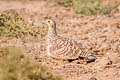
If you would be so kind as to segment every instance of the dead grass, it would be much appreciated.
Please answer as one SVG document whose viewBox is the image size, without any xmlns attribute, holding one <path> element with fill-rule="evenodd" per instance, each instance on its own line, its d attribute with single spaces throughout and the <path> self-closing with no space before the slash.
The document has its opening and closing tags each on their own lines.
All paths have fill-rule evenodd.
<svg viewBox="0 0 120 80">
<path fill-rule="evenodd" d="M 24 37 L 29 35 L 33 36 L 37 36 L 38 33 L 39 35 L 41 30 L 42 30 L 40 26 L 34 26 L 31 22 L 31 24 L 24 20 L 24 18 L 20 16 L 18 12 L 14 10 L 7 10 L 3 12 L 2 12 L 0 16 L 0 36 L 13 37 Z"/>
<path fill-rule="evenodd" d="M 113 9 L 117 8 L 120 4 L 120 2 L 113 5 L 113 1 L 112 0 L 108 0 L 105 5 L 105 1 L 101 0 L 65 0 L 61 1 L 59 0 L 55 0 L 57 3 L 65 7 L 72 7 L 75 12 L 80 14 L 91 15 L 101 14 L 104 15 L 109 14 Z"/>
<path fill-rule="evenodd" d="M 38 64 L 34 62 L 31 61 L 22 54 L 22 49 L 14 47 L 8 47 L 4 48 L 1 48 L 0 53 L 1 54 L 3 55 L 0 58 L 0 80 L 63 80 L 59 77 L 61 76 L 58 76 L 52 73 L 47 67 L 40 64 Z"/>
</svg>

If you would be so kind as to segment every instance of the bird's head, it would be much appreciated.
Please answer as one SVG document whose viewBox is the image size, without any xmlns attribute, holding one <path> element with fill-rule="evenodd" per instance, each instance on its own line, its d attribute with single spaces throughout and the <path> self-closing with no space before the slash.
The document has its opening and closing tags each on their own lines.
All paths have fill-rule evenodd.
<svg viewBox="0 0 120 80">
<path fill-rule="evenodd" d="M 46 19 L 48 20 L 44 20 L 42 23 L 47 25 L 49 29 L 52 29 L 56 28 L 56 24 L 54 20 L 50 19 Z"/>
<path fill-rule="evenodd" d="M 47 20 L 42 21 L 42 23 L 47 25 L 48 29 L 48 33 L 58 34 L 56 32 L 56 24 L 54 20 L 50 19 L 45 19 Z"/>
</svg>

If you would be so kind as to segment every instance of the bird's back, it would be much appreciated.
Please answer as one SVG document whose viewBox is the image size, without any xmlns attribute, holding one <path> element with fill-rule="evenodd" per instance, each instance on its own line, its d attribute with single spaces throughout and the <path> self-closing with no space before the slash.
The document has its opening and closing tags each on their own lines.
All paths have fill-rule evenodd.
<svg viewBox="0 0 120 80">
<path fill-rule="evenodd" d="M 82 44 L 78 43 L 74 40 L 68 38 L 64 38 L 56 35 L 57 36 L 54 36 L 50 38 L 48 38 L 47 53 L 50 54 L 51 57 L 58 59 L 76 59 L 80 57 L 87 58 L 90 53 L 89 52 L 87 49 L 83 48 Z"/>
</svg>

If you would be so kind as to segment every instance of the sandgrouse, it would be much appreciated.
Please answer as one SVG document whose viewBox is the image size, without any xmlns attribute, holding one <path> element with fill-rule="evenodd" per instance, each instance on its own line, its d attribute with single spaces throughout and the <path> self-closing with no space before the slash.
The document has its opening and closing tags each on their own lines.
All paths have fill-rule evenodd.
<svg viewBox="0 0 120 80">
<path fill-rule="evenodd" d="M 48 26 L 47 42 L 47 56 L 57 59 L 70 60 L 81 59 L 79 58 L 84 59 L 85 59 L 89 61 L 94 60 L 95 60 L 95 57 L 86 49 L 82 47 L 82 44 L 81 44 L 76 41 L 72 39 L 62 37 L 57 34 L 56 29 L 56 25 L 55 21 L 53 21 L 52 19 L 48 19 L 42 22 Z"/>
</svg>

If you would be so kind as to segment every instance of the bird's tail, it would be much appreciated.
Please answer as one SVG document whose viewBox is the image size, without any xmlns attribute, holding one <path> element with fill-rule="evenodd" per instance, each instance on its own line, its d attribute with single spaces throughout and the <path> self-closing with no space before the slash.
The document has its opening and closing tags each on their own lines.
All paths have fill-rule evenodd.
<svg viewBox="0 0 120 80">
<path fill-rule="evenodd" d="M 94 55 L 90 54 L 87 56 L 87 61 L 90 62 L 97 60 L 96 59 L 96 57 Z"/>
</svg>

